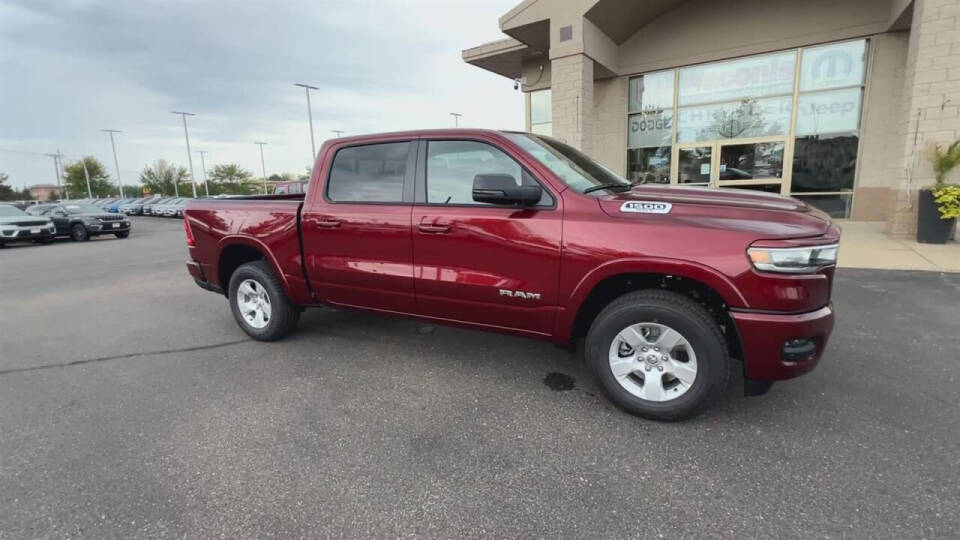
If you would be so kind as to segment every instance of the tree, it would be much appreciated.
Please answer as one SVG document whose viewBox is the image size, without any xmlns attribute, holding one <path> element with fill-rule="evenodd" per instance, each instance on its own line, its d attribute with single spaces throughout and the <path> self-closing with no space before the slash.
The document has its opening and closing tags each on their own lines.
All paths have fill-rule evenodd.
<svg viewBox="0 0 960 540">
<path fill-rule="evenodd" d="M 140 181 L 152 194 L 163 195 L 173 195 L 178 192 L 181 196 L 192 195 L 192 189 L 189 182 L 187 170 L 183 167 L 172 164 L 160 158 L 151 166 L 145 166 L 140 175 Z"/>
<path fill-rule="evenodd" d="M 24 187 L 18 194 L 16 198 L 20 200 L 26 201 L 34 199 L 28 187 Z"/>
<path fill-rule="evenodd" d="M 248 171 L 235 164 L 221 164 L 214 167 L 208 178 L 208 182 L 246 183 L 252 179 L 252 174 Z"/>
<path fill-rule="evenodd" d="M 9 180 L 9 176 L 6 173 L 0 172 L 0 200 L 15 200 L 17 193 L 14 189 L 5 183 Z"/>
<path fill-rule="evenodd" d="M 107 173 L 102 163 L 92 156 L 85 156 L 80 160 L 67 164 L 65 168 L 64 179 L 65 186 L 71 197 L 77 198 L 86 197 L 88 193 L 86 175 L 89 174 L 90 193 L 96 197 L 106 197 L 118 192 L 118 188 L 110 182 L 110 177 Z M 83 168 L 86 164 L 86 174 Z"/>
<path fill-rule="evenodd" d="M 235 164 L 221 164 L 215 166 L 208 176 L 207 182 L 210 195 L 229 194 L 245 195 L 257 192 L 257 188 L 254 187 L 254 179 L 252 173 Z"/>
</svg>

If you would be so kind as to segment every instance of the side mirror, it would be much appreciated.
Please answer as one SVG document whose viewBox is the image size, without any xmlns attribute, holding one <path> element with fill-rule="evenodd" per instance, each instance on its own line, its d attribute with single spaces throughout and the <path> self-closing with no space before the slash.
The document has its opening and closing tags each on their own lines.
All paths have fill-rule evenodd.
<svg viewBox="0 0 960 540">
<path fill-rule="evenodd" d="M 531 206 L 537 204 L 542 196 L 542 188 L 538 186 L 518 186 L 514 177 L 508 174 L 479 174 L 474 177 L 472 193 L 473 200 L 477 202 L 505 205 Z"/>
</svg>

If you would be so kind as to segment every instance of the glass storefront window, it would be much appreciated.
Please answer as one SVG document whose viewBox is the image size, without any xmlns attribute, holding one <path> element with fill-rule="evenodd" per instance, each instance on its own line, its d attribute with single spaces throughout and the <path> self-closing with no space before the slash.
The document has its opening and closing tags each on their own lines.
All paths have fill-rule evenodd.
<svg viewBox="0 0 960 540">
<path fill-rule="evenodd" d="M 640 148 L 628 150 L 627 176 L 628 180 L 638 183 L 658 183 L 665 184 L 670 183 L 671 146 Z"/>
<path fill-rule="evenodd" d="M 708 146 L 706 147 L 682 148 L 678 149 L 678 161 L 679 183 L 683 184 L 696 183 L 707 183 L 710 181 L 712 152 L 712 147 Z"/>
<path fill-rule="evenodd" d="M 796 57 L 796 50 L 777 53 L 760 55 L 687 67 L 679 70 L 679 86 L 678 99 L 681 106 L 768 96 L 793 94 Z"/>
<path fill-rule="evenodd" d="M 719 180 L 741 180 L 771 178 L 781 178 L 783 171 L 784 142 L 772 142 L 770 143 L 757 143 L 722 146 L 720 152 L 720 167 Z"/>
<path fill-rule="evenodd" d="M 673 117 L 673 108 L 654 112 L 642 113 L 630 115 L 628 119 L 628 148 L 651 146 L 669 145 L 672 141 Z"/>
<path fill-rule="evenodd" d="M 629 112 L 649 112 L 661 109 L 672 109 L 674 96 L 674 70 L 669 71 L 655 72 L 631 79 L 629 83 L 629 95 L 628 102 Z"/>
<path fill-rule="evenodd" d="M 531 132 L 548 136 L 552 135 L 552 94 L 550 89 L 536 91 L 530 92 L 530 118 Z"/>
<path fill-rule="evenodd" d="M 848 216 L 856 172 L 860 122 L 863 104 L 869 40 L 861 39 L 756 55 L 649 73 L 628 80 L 627 172 L 630 180 L 642 182 L 671 182 L 790 193 L 824 208 L 833 215 Z M 784 164 L 787 146 L 792 148 L 792 162 Z"/>
<path fill-rule="evenodd" d="M 791 95 L 772 98 L 754 99 L 692 107 L 682 107 L 678 109 L 677 142 L 696 142 L 708 140 L 729 139 L 785 134 L 789 132 L 792 101 Z"/>
<path fill-rule="evenodd" d="M 795 195 L 794 197 L 815 207 L 827 213 L 832 217 L 841 218 L 849 217 L 852 201 L 852 194 L 829 194 L 827 195 L 805 195 L 801 196 Z"/>
<path fill-rule="evenodd" d="M 796 134 L 802 135 L 845 132 L 857 130 L 859 126 L 862 96 L 863 90 L 859 87 L 803 94 L 798 97 L 798 104 Z"/>
<path fill-rule="evenodd" d="M 803 49 L 803 57 L 801 65 L 800 86 L 800 92 L 847 86 L 854 86 L 863 84 L 866 67 L 866 41 L 860 40 L 814 47 Z"/>
<path fill-rule="evenodd" d="M 848 191 L 853 189 L 859 139 L 858 135 L 849 133 L 844 135 L 798 137 L 795 141 L 792 171 L 791 192 L 821 192 Z"/>
</svg>

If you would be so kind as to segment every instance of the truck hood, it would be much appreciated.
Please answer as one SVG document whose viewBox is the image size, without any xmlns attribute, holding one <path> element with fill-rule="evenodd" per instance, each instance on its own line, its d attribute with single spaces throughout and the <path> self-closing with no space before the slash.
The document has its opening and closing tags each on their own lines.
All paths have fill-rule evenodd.
<svg viewBox="0 0 960 540">
<path fill-rule="evenodd" d="M 612 217 L 630 219 L 649 219 L 668 215 L 680 220 L 698 222 L 700 226 L 713 227 L 721 226 L 749 230 L 770 238 L 803 237 L 824 234 L 832 222 L 827 214 L 796 199 L 776 194 L 736 189 L 718 189 L 701 187 L 640 185 L 627 192 L 600 197 L 598 201 L 603 211 Z M 667 203 L 662 205 L 637 205 L 625 212 L 624 204 L 628 202 Z"/>
</svg>

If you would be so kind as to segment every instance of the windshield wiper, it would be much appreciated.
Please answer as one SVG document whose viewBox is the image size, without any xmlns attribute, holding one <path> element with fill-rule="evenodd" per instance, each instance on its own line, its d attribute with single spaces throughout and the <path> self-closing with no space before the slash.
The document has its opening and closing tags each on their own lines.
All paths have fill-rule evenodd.
<svg viewBox="0 0 960 540">
<path fill-rule="evenodd" d="M 637 182 L 626 183 L 628 184 L 618 183 L 611 183 L 598 185 L 587 188 L 582 193 L 586 194 L 589 193 L 605 189 L 618 189 L 627 190 L 631 189 L 639 183 Z"/>
</svg>

